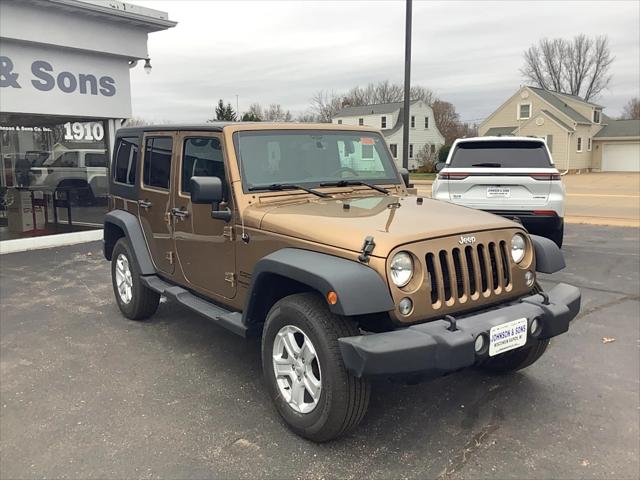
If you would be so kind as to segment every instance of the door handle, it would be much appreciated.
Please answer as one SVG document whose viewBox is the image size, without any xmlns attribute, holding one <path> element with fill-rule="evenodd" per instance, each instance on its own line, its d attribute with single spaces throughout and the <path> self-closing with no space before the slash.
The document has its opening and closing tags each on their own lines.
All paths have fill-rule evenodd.
<svg viewBox="0 0 640 480">
<path fill-rule="evenodd" d="M 170 210 L 170 214 L 177 218 L 181 220 L 183 220 L 189 216 L 189 212 L 188 211 L 184 209 L 173 208 Z"/>
<path fill-rule="evenodd" d="M 153 203 L 147 200 L 139 200 L 138 203 L 141 208 L 147 209 L 151 207 Z"/>
</svg>

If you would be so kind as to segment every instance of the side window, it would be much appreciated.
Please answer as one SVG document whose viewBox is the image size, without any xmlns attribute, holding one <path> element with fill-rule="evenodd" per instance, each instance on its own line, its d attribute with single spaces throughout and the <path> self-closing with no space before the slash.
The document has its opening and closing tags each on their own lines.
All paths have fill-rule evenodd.
<svg viewBox="0 0 640 480">
<path fill-rule="evenodd" d="M 172 138 L 168 137 L 150 137 L 146 139 L 144 160 L 143 179 L 143 185 L 157 188 L 168 189 L 170 177 L 172 148 Z"/>
<path fill-rule="evenodd" d="M 85 153 L 85 167 L 107 167 L 107 161 L 106 154 L 102 153 Z"/>
<path fill-rule="evenodd" d="M 120 138 L 117 145 L 114 169 L 114 181 L 120 183 L 131 185 L 134 185 L 136 181 L 136 175 L 139 146 L 139 139 L 136 137 L 126 137 L 124 138 Z"/>
<path fill-rule="evenodd" d="M 78 151 L 70 151 L 64 153 L 53 162 L 52 167 L 58 167 L 77 168 L 79 167 L 78 158 Z"/>
<path fill-rule="evenodd" d="M 182 163 L 181 184 L 181 193 L 190 194 L 190 179 L 194 176 L 213 176 L 218 177 L 222 180 L 223 186 L 226 185 L 225 178 L 224 161 L 221 144 L 219 138 L 205 137 L 192 137 L 185 139 L 184 144 Z"/>
</svg>

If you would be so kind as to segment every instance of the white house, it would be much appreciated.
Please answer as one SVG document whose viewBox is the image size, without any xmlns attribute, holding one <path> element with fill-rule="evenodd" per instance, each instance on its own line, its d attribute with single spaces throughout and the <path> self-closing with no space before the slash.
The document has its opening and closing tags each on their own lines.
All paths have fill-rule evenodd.
<svg viewBox="0 0 640 480">
<path fill-rule="evenodd" d="M 335 124 L 369 126 L 380 129 L 388 144 L 398 167 L 402 164 L 403 110 L 403 102 L 388 103 L 344 108 L 335 114 L 331 122 Z M 410 106 L 409 155 L 409 170 L 416 170 L 419 166 L 417 158 L 419 152 L 426 144 L 430 152 L 435 154 L 444 143 L 444 138 L 436 127 L 431 107 L 421 100 L 413 100 Z"/>
</svg>

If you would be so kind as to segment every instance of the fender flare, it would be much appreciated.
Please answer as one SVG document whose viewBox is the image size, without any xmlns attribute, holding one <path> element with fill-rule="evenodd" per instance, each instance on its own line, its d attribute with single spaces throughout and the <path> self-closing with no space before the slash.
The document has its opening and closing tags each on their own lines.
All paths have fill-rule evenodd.
<svg viewBox="0 0 640 480">
<path fill-rule="evenodd" d="M 103 237 L 105 257 L 108 259 L 112 258 L 110 252 L 113 248 L 115 241 L 109 237 L 109 225 L 114 225 L 122 230 L 132 249 L 139 268 L 142 275 L 152 275 L 156 274 L 156 269 L 152 261 L 144 236 L 141 226 L 136 216 L 124 210 L 114 210 L 107 213 L 104 220 L 104 239 Z"/>
<path fill-rule="evenodd" d="M 315 290 L 325 297 L 329 291 L 336 291 L 338 300 L 335 305 L 327 304 L 332 312 L 340 315 L 351 316 L 385 312 L 393 310 L 395 306 L 387 285 L 381 276 L 373 269 L 360 263 L 331 255 L 295 248 L 284 248 L 262 258 L 255 265 L 244 311 L 244 321 L 246 325 L 264 322 L 259 313 L 264 302 L 261 296 L 261 290 L 280 276 Z"/>
<path fill-rule="evenodd" d="M 534 248 L 536 261 L 536 271 L 547 274 L 551 274 L 564 269 L 566 265 L 563 254 L 559 247 L 551 240 L 547 238 L 535 235 L 530 235 L 531 240 Z"/>
</svg>

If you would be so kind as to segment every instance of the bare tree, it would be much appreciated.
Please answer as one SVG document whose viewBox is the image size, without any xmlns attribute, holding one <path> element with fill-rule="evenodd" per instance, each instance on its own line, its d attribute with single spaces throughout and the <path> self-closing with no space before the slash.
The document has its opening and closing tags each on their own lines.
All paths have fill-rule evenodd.
<svg viewBox="0 0 640 480">
<path fill-rule="evenodd" d="M 141 117 L 132 117 L 128 119 L 127 118 L 123 126 L 126 127 L 146 126 L 152 124 L 149 121 Z"/>
<path fill-rule="evenodd" d="M 284 110 L 280 104 L 270 104 L 269 107 L 264 110 L 264 116 L 260 117 L 265 121 L 274 122 L 288 122 L 292 121 L 292 116 L 289 110 Z"/>
<path fill-rule="evenodd" d="M 343 104 L 351 106 L 357 106 L 386 103 L 399 102 L 403 100 L 404 96 L 403 84 L 394 84 L 386 80 L 376 83 L 371 83 L 364 87 L 357 86 L 348 91 L 343 99 Z M 410 92 L 411 100 L 422 100 L 431 105 L 435 99 L 435 97 L 432 91 L 422 86 L 412 86 Z"/>
<path fill-rule="evenodd" d="M 433 102 L 432 108 L 434 115 L 434 119 L 440 133 L 444 136 L 446 145 L 450 145 L 459 135 L 459 115 L 456 111 L 454 106 L 449 102 L 438 100 Z"/>
<path fill-rule="evenodd" d="M 546 89 L 583 97 L 587 101 L 596 97 L 609 85 L 611 78 L 608 72 L 614 59 L 611 53 L 607 36 L 600 36 L 593 38 L 580 34 L 569 40 L 560 38 L 552 39 L 542 39 L 523 53 L 524 65 L 521 69 L 522 75 L 536 86 Z"/>
<path fill-rule="evenodd" d="M 315 93 L 311 100 L 311 105 L 310 109 L 320 123 L 330 123 L 334 115 L 343 108 L 343 100 L 333 92 L 324 91 L 320 90 Z"/>
<path fill-rule="evenodd" d="M 312 113 L 306 112 L 305 112 L 298 115 L 295 120 L 296 122 L 305 123 L 314 123 L 318 122 L 317 116 Z"/>
<path fill-rule="evenodd" d="M 631 99 L 630 99 L 628 103 L 624 106 L 622 115 L 621 115 L 620 119 L 640 120 L 640 100 L 636 97 Z"/>
</svg>

